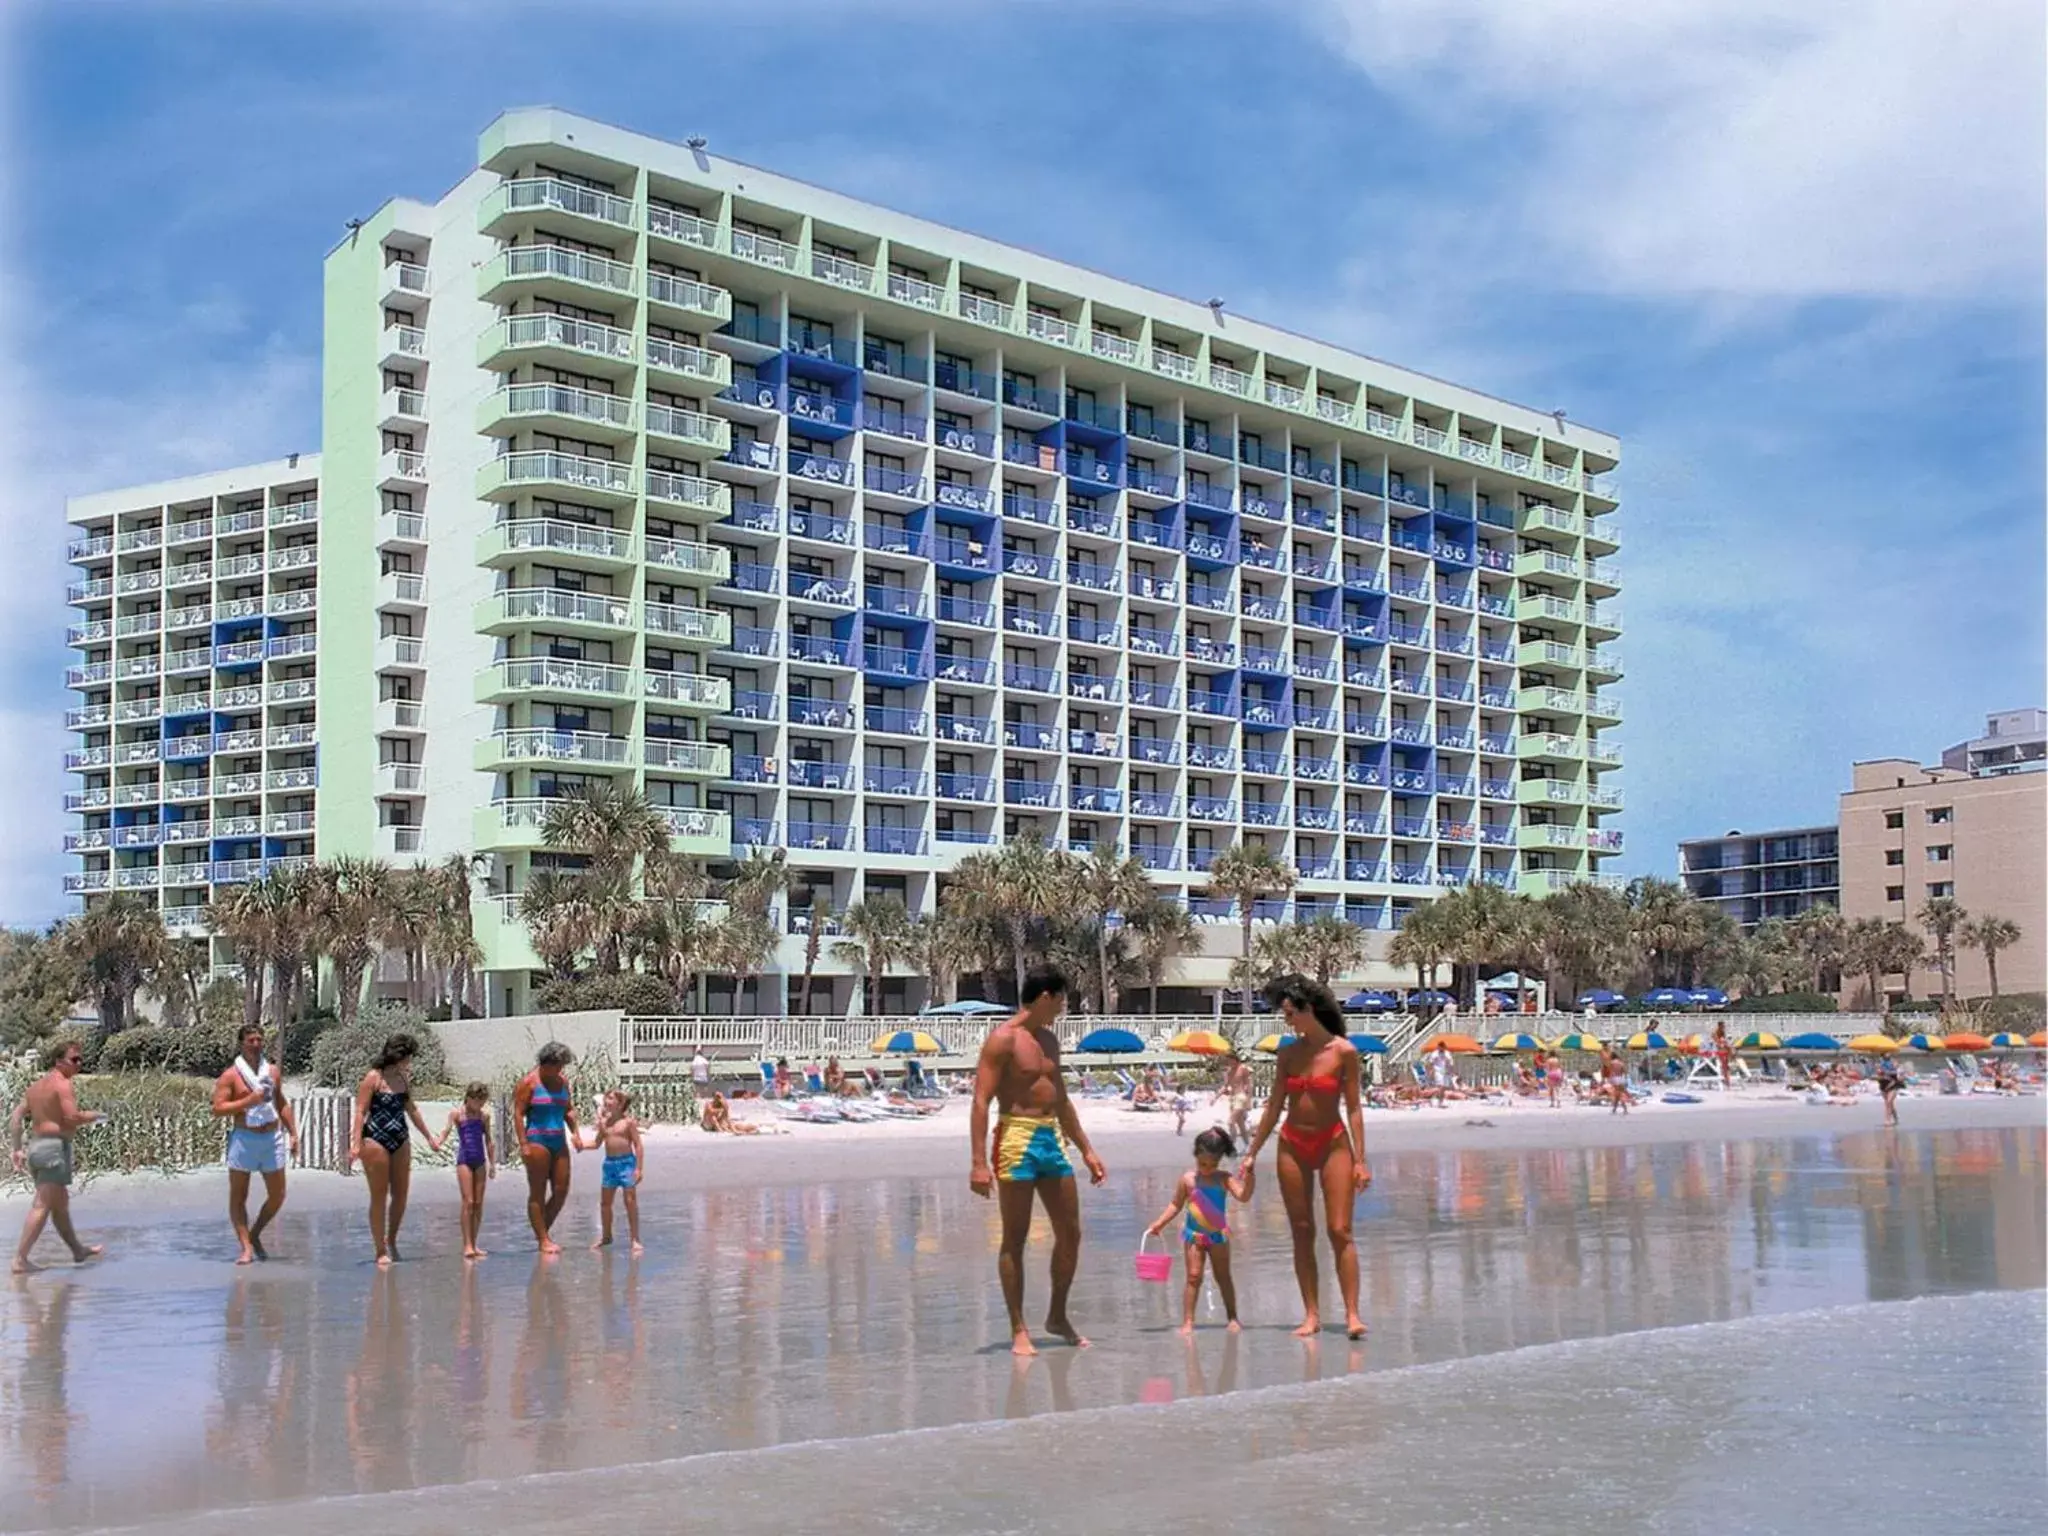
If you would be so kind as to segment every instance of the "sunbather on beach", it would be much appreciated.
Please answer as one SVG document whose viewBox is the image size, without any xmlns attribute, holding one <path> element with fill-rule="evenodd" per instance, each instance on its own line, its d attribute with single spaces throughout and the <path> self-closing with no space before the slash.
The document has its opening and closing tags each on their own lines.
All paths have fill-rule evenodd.
<svg viewBox="0 0 2048 1536">
<path fill-rule="evenodd" d="M 731 1117 L 730 1108 L 723 1093 L 714 1092 L 701 1112 L 700 1123 L 703 1130 L 708 1133 L 721 1133 L 741 1135 L 759 1134 L 759 1127 L 747 1122 L 735 1122 Z"/>
<path fill-rule="evenodd" d="M 1100 1186 L 1108 1175 L 1069 1101 L 1060 1064 L 1060 1047 L 1054 1026 L 1065 1006 L 1069 983 L 1060 972 L 1045 967 L 1025 977 L 1019 1013 L 989 1034 L 979 1055 L 970 1125 L 970 1188 L 983 1198 L 998 1195 L 1002 1230 L 998 1269 L 1012 1333 L 1014 1355 L 1036 1354 L 1024 1317 L 1023 1261 L 1035 1196 L 1043 1204 L 1055 1235 L 1050 1268 L 1051 1294 L 1045 1329 L 1072 1345 L 1088 1344 L 1067 1315 L 1067 1303 L 1078 1262 L 1081 1228 L 1076 1180 L 1065 1150 L 1068 1142 L 1080 1151 L 1093 1183 Z M 989 1103 L 992 1097 L 1000 1110 L 992 1145 L 989 1130 Z"/>
</svg>

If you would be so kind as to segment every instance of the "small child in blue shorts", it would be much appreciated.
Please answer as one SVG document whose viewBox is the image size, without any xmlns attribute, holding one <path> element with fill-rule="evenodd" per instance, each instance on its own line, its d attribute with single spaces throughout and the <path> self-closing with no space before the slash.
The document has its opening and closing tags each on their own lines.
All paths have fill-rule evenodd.
<svg viewBox="0 0 2048 1536">
<path fill-rule="evenodd" d="M 630 1112 L 631 1098 L 625 1090 L 613 1090 L 605 1095 L 600 1110 L 596 1136 L 604 1151 L 600 1203 L 601 1235 L 592 1248 L 608 1247 L 613 1241 L 614 1198 L 617 1192 L 623 1191 L 632 1254 L 642 1254 L 637 1191 L 645 1170 L 646 1154 L 640 1125 Z"/>
</svg>

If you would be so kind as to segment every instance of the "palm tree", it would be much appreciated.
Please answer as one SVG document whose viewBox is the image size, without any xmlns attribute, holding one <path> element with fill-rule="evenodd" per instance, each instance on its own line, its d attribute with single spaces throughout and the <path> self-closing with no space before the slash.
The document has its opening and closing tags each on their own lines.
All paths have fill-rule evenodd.
<svg viewBox="0 0 2048 1536">
<path fill-rule="evenodd" d="M 933 913 L 919 915 L 912 920 L 903 958 L 914 970 L 926 977 L 928 1006 L 939 1006 L 951 1001 L 958 973 L 971 960 L 973 952 L 971 936 L 954 914 L 942 909 Z"/>
<path fill-rule="evenodd" d="M 1242 946 L 1240 955 L 1244 1014 L 1249 1015 L 1252 1008 L 1252 988 L 1248 976 L 1254 960 L 1252 932 L 1256 902 L 1290 892 L 1295 882 L 1295 871 L 1264 842 L 1239 842 L 1221 852 L 1208 870 L 1208 889 L 1237 903 L 1241 918 Z"/>
<path fill-rule="evenodd" d="M 169 941 L 163 962 L 153 978 L 153 989 L 162 1001 L 162 1023 L 169 1028 L 184 1028 L 197 1021 L 201 995 L 209 979 L 210 966 L 206 941 L 174 940 Z"/>
<path fill-rule="evenodd" d="M 1845 939 L 1843 965 L 1865 979 L 1873 1010 L 1889 1014 L 1889 1002 L 1883 978 L 1894 973 L 1902 976 L 1905 991 L 1910 996 L 1913 970 L 1925 960 L 1920 935 L 1902 922 L 1871 917 L 1857 919 L 1850 925 Z"/>
<path fill-rule="evenodd" d="M 228 941 L 245 978 L 243 993 L 245 1027 L 260 1023 L 264 1010 L 266 980 L 275 955 L 276 941 L 274 917 L 261 882 L 252 882 L 220 889 L 206 908 L 205 919 L 210 929 Z"/>
<path fill-rule="evenodd" d="M 641 869 L 641 898 L 626 905 L 632 927 L 621 935 L 620 967 L 629 968 L 629 960 L 638 959 L 649 972 L 663 976 L 682 1004 L 695 992 L 698 974 L 711 967 L 718 944 L 717 923 L 702 904 L 710 884 L 694 861 L 663 848 L 644 857 Z M 743 911 L 742 919 L 760 914 Z"/>
<path fill-rule="evenodd" d="M 1805 960 L 1807 968 L 1806 982 L 1815 993 L 1824 991 L 1828 974 L 1839 969 L 1844 960 L 1848 926 L 1840 912 L 1831 904 L 1819 903 L 1798 912 L 1788 925 L 1788 936 L 1792 949 Z"/>
<path fill-rule="evenodd" d="M 1066 877 L 1068 900 L 1061 903 L 1062 914 L 1094 928 L 1094 956 L 1099 984 L 1097 1009 L 1105 1015 L 1115 1011 L 1111 919 L 1120 918 L 1151 895 L 1153 888 L 1144 866 L 1134 857 L 1125 856 L 1115 842 L 1101 841 L 1083 859 L 1062 855 L 1058 861 Z"/>
<path fill-rule="evenodd" d="M 1299 922 L 1284 930 L 1292 936 L 1289 948 L 1292 969 L 1298 970 L 1326 988 L 1333 988 L 1340 977 L 1361 968 L 1368 958 L 1368 946 L 1364 930 L 1340 917 L 1326 913 L 1305 922 Z"/>
<path fill-rule="evenodd" d="M 725 917 L 710 925 L 701 949 L 705 970 L 732 978 L 734 985 L 734 1011 L 738 1013 L 747 983 L 756 981 L 779 949 L 780 937 L 770 913 L 744 905 L 732 907 Z M 758 1012 L 759 995 L 757 990 L 756 1007 Z"/>
<path fill-rule="evenodd" d="M 579 856 L 583 862 L 577 873 L 590 914 L 593 967 L 601 975 L 616 975 L 623 969 L 626 938 L 638 919 L 636 882 L 643 865 L 667 855 L 670 846 L 668 822 L 640 790 L 605 781 L 550 802 L 541 829 L 543 844 L 551 851 Z"/>
<path fill-rule="evenodd" d="M 490 855 L 479 853 L 451 853 L 430 869 L 424 877 L 438 915 L 427 937 L 425 956 L 436 972 L 437 1001 L 448 1003 L 452 1017 L 460 1017 L 465 1008 L 475 1006 L 476 974 L 484 958 L 475 937 L 471 889 L 476 876 L 490 868 Z"/>
<path fill-rule="evenodd" d="M 1635 930 L 1649 966 L 1651 984 L 1690 986 L 1694 983 L 1700 958 L 1713 937 L 1710 916 L 1717 910 L 1687 893 L 1679 883 L 1652 877 L 1642 877 L 1632 882 L 1629 891 Z"/>
<path fill-rule="evenodd" d="M 1725 973 L 1725 978 L 1745 995 L 1762 995 L 1784 990 L 1791 982 L 1808 974 L 1809 962 L 1797 949 L 1788 922 L 1772 917 L 1761 922 L 1755 930 L 1740 942 Z"/>
<path fill-rule="evenodd" d="M 1149 1011 L 1157 1014 L 1157 994 L 1168 968 L 1179 959 L 1200 950 L 1200 926 L 1184 904 L 1167 898 L 1156 891 L 1149 892 L 1145 900 L 1124 914 L 1124 931 L 1134 949 L 1136 963 L 1147 982 Z"/>
<path fill-rule="evenodd" d="M 519 900 L 519 913 L 527 928 L 535 953 L 553 977 L 563 980 L 574 980 L 578 958 L 591 947 L 597 924 L 578 871 L 540 865 L 532 870 Z"/>
<path fill-rule="evenodd" d="M 388 926 L 394 880 L 392 870 L 380 861 L 344 855 L 313 867 L 310 883 L 312 948 L 329 960 L 335 979 L 337 1016 L 344 1025 L 352 1024 L 358 1015 L 365 981 L 378 952 L 378 939 Z"/>
<path fill-rule="evenodd" d="M 1541 965 L 1549 972 L 1559 994 L 1570 999 L 1597 985 L 1627 991 L 1638 978 L 1639 962 L 1631 908 L 1626 896 L 1589 882 L 1577 882 L 1542 899 L 1537 905 L 1534 935 L 1542 951 Z"/>
<path fill-rule="evenodd" d="M 827 920 L 814 904 L 807 911 L 805 926 L 805 946 L 797 998 L 797 1013 L 806 1016 L 810 1014 L 815 973 Z"/>
<path fill-rule="evenodd" d="M 435 866 L 417 860 L 411 867 L 393 870 L 377 937 L 380 946 L 401 956 L 405 970 L 405 999 L 408 1005 L 420 1006 L 429 939 L 440 916 L 436 898 Z"/>
<path fill-rule="evenodd" d="M 1449 936 L 1438 903 L 1430 902 L 1409 910 L 1389 947 L 1388 958 L 1395 965 L 1414 965 L 1419 989 L 1426 990 L 1434 986 L 1438 967 L 1450 958 Z"/>
<path fill-rule="evenodd" d="M 1524 932 L 1526 899 L 1491 885 L 1473 884 L 1451 892 L 1435 901 L 1437 927 L 1454 967 L 1454 989 L 1464 991 L 1464 1000 L 1476 1009 L 1483 980 L 1515 963 L 1516 957 L 1530 947 Z M 1461 984 L 1469 978 L 1469 991 Z"/>
<path fill-rule="evenodd" d="M 866 978 L 865 1006 L 869 1016 L 880 1016 L 883 979 L 889 967 L 908 958 L 911 935 L 910 917 L 902 901 L 892 895 L 882 895 L 850 905 L 841 921 L 845 937 L 832 945 L 831 958 L 863 967 Z"/>
<path fill-rule="evenodd" d="M 1918 914 L 1921 924 L 1933 941 L 1933 956 L 1939 972 L 1944 1006 L 1953 1002 L 1953 979 L 1958 935 L 1969 921 L 1969 913 L 1952 897 L 1929 897 Z"/>
<path fill-rule="evenodd" d="M 171 941 L 155 902 L 118 891 L 89 905 L 83 913 L 60 925 L 56 938 L 65 957 L 79 969 L 86 989 L 93 998 L 99 1016 L 99 1033 L 104 1037 L 128 1028 L 138 991 L 168 962 Z"/>
<path fill-rule="evenodd" d="M 1042 948 L 1045 927 L 1058 911 L 1065 883 L 1062 866 L 1036 833 L 1012 840 L 995 853 L 970 855 L 952 870 L 945 898 L 960 909 L 963 917 L 988 937 L 991 947 L 1006 950 L 1019 995 L 1033 944 Z"/>
<path fill-rule="evenodd" d="M 1997 956 L 2000 950 L 2016 945 L 2022 937 L 2022 930 L 2013 920 L 1994 914 L 1982 914 L 1964 926 L 1959 935 L 1962 945 L 1982 950 L 1986 963 L 1991 997 L 1999 997 L 1999 982 L 1997 968 Z"/>
</svg>

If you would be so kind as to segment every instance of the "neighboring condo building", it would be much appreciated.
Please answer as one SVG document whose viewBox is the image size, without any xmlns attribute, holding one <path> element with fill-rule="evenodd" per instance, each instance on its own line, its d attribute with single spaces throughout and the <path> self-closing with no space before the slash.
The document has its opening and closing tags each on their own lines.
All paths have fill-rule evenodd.
<svg viewBox="0 0 2048 1536">
<path fill-rule="evenodd" d="M 730 162 L 549 110 L 519 110 L 485 131 L 478 169 L 437 204 L 390 202 L 327 258 L 323 454 L 313 459 L 76 500 L 82 752 L 80 891 L 154 890 L 188 929 L 206 892 L 275 860 L 342 854 L 487 856 L 478 927 L 493 1012 L 524 1008 L 535 960 L 517 916 L 548 800 L 604 778 L 634 783 L 666 813 L 681 849 L 717 864 L 757 847 L 789 850 L 784 973 L 800 970 L 804 934 L 860 899 L 890 892 L 927 911 L 958 858 L 1027 832 L 1068 847 L 1120 844 L 1222 935 L 1182 979 L 1216 989 L 1235 943 L 1203 872 L 1234 841 L 1265 840 L 1295 867 L 1298 889 L 1260 916 L 1334 914 L 1379 931 L 1442 890 L 1478 881 L 1539 894 L 1590 877 L 1619 849 L 1617 592 L 1613 438 L 1365 357 Z M 819 1010 L 844 1011 L 851 980 L 828 959 Z"/>
<path fill-rule="evenodd" d="M 1942 766 L 1981 777 L 2048 770 L 2048 710 L 2025 709 L 2000 712 L 1988 716 L 1985 735 L 1946 749 L 1942 755 Z"/>
<path fill-rule="evenodd" d="M 1681 878 L 1689 894 L 1718 906 L 1748 931 L 1769 918 L 1788 919 L 1814 905 L 1841 906 L 1837 829 L 1833 825 L 1748 833 L 1732 831 L 1722 837 L 1693 839 L 1679 844 Z"/>
<path fill-rule="evenodd" d="M 1851 789 L 1840 797 L 1842 911 L 1847 918 L 1878 917 L 1920 924 L 1917 916 L 1930 898 L 1952 897 L 1973 917 L 2004 916 L 2019 926 L 2021 941 L 1998 956 L 1999 985 L 2004 992 L 2038 992 L 2048 989 L 2048 873 L 2048 775 L 1995 770 L 1981 775 L 1894 758 L 1855 764 Z M 1959 996 L 1980 996 L 1989 993 L 1989 973 L 1981 952 L 1963 946 L 1957 953 L 1955 985 Z M 1924 972 L 1916 988 L 1932 986 Z"/>
</svg>

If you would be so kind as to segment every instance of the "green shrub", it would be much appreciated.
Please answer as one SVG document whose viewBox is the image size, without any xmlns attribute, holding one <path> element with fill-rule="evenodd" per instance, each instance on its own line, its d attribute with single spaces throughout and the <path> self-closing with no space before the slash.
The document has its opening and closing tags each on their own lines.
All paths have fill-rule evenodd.
<svg viewBox="0 0 2048 1536">
<path fill-rule="evenodd" d="M 438 1034 L 429 1027 L 420 1011 L 398 1004 L 381 1004 L 364 1010 L 352 1025 L 336 1025 L 319 1033 L 312 1046 L 311 1075 L 320 1087 L 353 1088 L 372 1067 L 386 1039 L 394 1033 L 412 1034 L 419 1048 L 412 1067 L 412 1078 L 422 1091 L 447 1083 L 446 1054 Z"/>
<path fill-rule="evenodd" d="M 2031 1034 L 2048 1027 L 2048 1000 L 2042 993 L 2023 993 L 1973 1000 L 1971 1010 L 1981 1031 L 1988 1033 L 2003 1031 Z"/>
<path fill-rule="evenodd" d="M 160 1072 L 172 1070 L 177 1065 L 181 1046 L 180 1031 L 159 1025 L 140 1025 L 110 1035 L 101 1046 L 99 1068 L 111 1072 L 150 1071 Z"/>
<path fill-rule="evenodd" d="M 638 973 L 627 973 L 615 976 L 591 977 L 572 980 L 550 979 L 535 990 L 534 1001 L 539 1011 L 551 1013 L 617 1009 L 631 1015 L 669 1016 L 680 1011 L 675 993 L 662 978 Z"/>
<path fill-rule="evenodd" d="M 1833 1013 L 1839 1011 L 1837 1000 L 1830 994 L 1801 991 L 1741 998 L 1731 1005 L 1734 1012 L 1801 1014 L 1805 1013 Z"/>
</svg>

